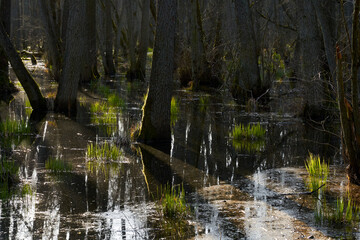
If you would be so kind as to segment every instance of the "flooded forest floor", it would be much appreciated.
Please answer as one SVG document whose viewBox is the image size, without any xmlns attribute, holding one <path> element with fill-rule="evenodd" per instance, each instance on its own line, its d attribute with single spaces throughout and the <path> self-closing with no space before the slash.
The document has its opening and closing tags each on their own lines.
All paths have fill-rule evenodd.
<svg viewBox="0 0 360 240">
<path fill-rule="evenodd" d="M 131 142 L 130 133 L 140 123 L 143 100 L 146 90 L 146 83 L 126 81 L 123 75 L 114 79 L 104 79 L 79 92 L 78 114 L 75 120 L 50 112 L 28 132 L 3 141 L 0 146 L 2 155 L 9 153 L 8 158 L 20 165 L 18 173 L 20 183 L 10 190 L 1 188 L 0 215 L 0 239 L 11 239 L 246 239 L 360 239 L 359 221 L 360 211 L 360 188 L 348 183 L 345 172 L 345 166 L 339 155 L 340 143 L 338 122 L 330 127 L 335 134 L 330 133 L 302 119 L 291 117 L 284 113 L 258 112 L 248 113 L 243 106 L 235 104 L 229 94 L 220 90 L 208 92 L 175 91 L 172 106 L 172 140 L 170 152 L 164 152 L 150 146 Z M 161 188 L 167 184 L 184 187 L 188 211 L 184 225 L 164 218 L 160 211 L 158 195 Z M 305 168 L 305 162 L 310 153 L 317 154 L 329 164 L 329 171 L 325 185 L 310 195 L 309 176 Z M 20 91 L 9 105 L 2 103 L 0 107 L 1 121 L 8 119 L 27 122 L 32 112 L 24 91 Z M 43 62 L 33 66 L 27 62 L 27 67 L 41 87 L 44 95 L 50 99 L 55 97 L 57 84 L 50 80 Z M 257 140 L 234 141 L 232 131 L 239 123 L 245 126 L 259 124 L 265 131 L 265 138 Z M 109 158 L 94 152 L 97 146 L 109 147 L 113 155 Z M 14 79 L 16 86 L 21 89 L 20 84 Z"/>
</svg>

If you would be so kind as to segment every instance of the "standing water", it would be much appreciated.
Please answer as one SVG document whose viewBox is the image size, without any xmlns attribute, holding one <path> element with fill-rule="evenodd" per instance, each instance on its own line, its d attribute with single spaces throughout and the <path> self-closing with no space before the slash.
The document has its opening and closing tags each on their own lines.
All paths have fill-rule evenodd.
<svg viewBox="0 0 360 240">
<path fill-rule="evenodd" d="M 1 153 L 20 165 L 18 173 L 20 181 L 12 190 L 2 190 L 0 235 L 1 239 L 205 239 L 290 239 L 313 238 L 319 239 L 338 238 L 349 239 L 360 238 L 356 198 L 359 194 L 359 189 L 348 185 L 343 165 L 339 156 L 339 138 L 299 119 L 277 113 L 248 113 L 241 107 L 230 101 L 226 93 L 220 91 L 209 94 L 177 91 L 172 102 L 172 140 L 170 148 L 160 146 L 155 148 L 147 145 L 130 142 L 130 135 L 141 119 L 141 109 L 145 87 L 136 83 L 128 83 L 120 77 L 114 81 L 95 86 L 98 92 L 84 91 L 79 94 L 79 111 L 76 121 L 51 112 L 19 141 L 7 145 L 2 141 Z M 310 153 L 318 154 L 329 163 L 329 172 L 326 185 L 311 194 L 307 184 L 308 174 L 305 168 L 305 161 Z M 166 186 L 174 186 L 176 196 L 183 192 L 186 205 L 182 220 L 171 220 L 162 212 Z M 1 119 L 28 120 L 30 112 L 24 92 L 20 92 L 9 107 L 3 106 Z M 263 130 L 263 136 L 234 139 L 236 126 L 240 126 L 239 135 L 246 135 L 246 128 L 256 126 Z M 350 208 L 348 202 L 350 198 L 353 219 L 348 219 Z M 42 64 L 34 70 L 44 71 Z M 339 213 L 341 204 L 345 205 L 343 212 Z M 45 78 L 40 73 L 38 82 Z M 48 97 L 55 95 L 50 91 Z"/>
</svg>

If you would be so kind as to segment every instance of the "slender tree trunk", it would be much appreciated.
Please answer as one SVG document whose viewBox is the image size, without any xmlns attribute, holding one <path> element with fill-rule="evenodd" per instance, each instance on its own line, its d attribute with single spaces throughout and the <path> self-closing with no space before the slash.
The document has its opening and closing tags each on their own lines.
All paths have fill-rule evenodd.
<svg viewBox="0 0 360 240">
<path fill-rule="evenodd" d="M 150 85 L 143 109 L 142 125 L 140 131 L 139 140 L 151 143 L 163 140 L 167 142 L 171 142 L 170 113 L 170 109 L 173 84 L 174 58 L 175 29 L 176 27 L 176 15 L 177 11 L 176 6 L 177 0 L 158 0 L 159 7 L 158 12 L 155 42 L 152 69 L 150 79 Z"/>
<path fill-rule="evenodd" d="M 84 58 L 88 60 L 84 62 L 84 66 L 82 70 L 80 83 L 89 82 L 95 79 L 100 75 L 97 70 L 96 47 L 96 0 L 87 0 L 85 4 L 86 4 L 86 8 L 85 29 L 86 35 L 84 45 L 85 47 Z"/>
<path fill-rule="evenodd" d="M 238 53 L 240 64 L 239 62 L 238 73 L 232 84 L 231 89 L 232 93 L 235 98 L 241 98 L 246 99 L 249 97 L 258 97 L 261 93 L 261 81 L 259 73 L 258 62 L 258 57 L 254 31 L 252 18 L 251 14 L 248 0 L 235 0 L 235 8 L 237 21 L 239 29 L 239 48 Z"/>
<path fill-rule="evenodd" d="M 86 37 L 84 25 L 85 23 L 85 1 L 81 0 L 72 0 L 70 4 L 68 25 L 67 28 L 67 38 L 65 52 L 64 67 L 61 79 L 59 83 L 57 95 L 55 101 L 55 110 L 70 116 L 74 116 L 76 113 L 77 95 L 80 76 L 84 62 L 88 59 L 84 59 L 83 55 L 85 51 L 85 47 L 83 43 Z"/>
<path fill-rule="evenodd" d="M 60 41 L 60 34 L 57 30 L 53 17 L 50 13 L 52 12 L 48 0 L 40 0 L 41 12 L 45 30 L 48 59 L 50 65 L 52 70 L 51 71 L 53 76 L 56 81 L 59 81 L 61 73 L 62 65 L 62 45 Z"/>
<path fill-rule="evenodd" d="M 1 47 L 0 48 L 0 85 L 2 86 L 0 90 L 0 94 L 3 95 L 9 95 L 11 92 L 10 82 L 9 79 L 9 75 L 8 60 L 5 53 Z M 0 23 L 4 26 L 7 33 L 10 34 L 11 8 L 11 0 L 1 0 L 0 3 Z"/>
<path fill-rule="evenodd" d="M 146 64 L 147 56 L 147 52 L 149 44 L 150 18 L 150 0 L 143 0 L 142 12 L 141 27 L 141 35 L 139 47 L 139 52 L 137 61 L 136 66 L 136 75 L 138 79 L 143 80 L 145 79 Z"/>
<path fill-rule="evenodd" d="M 10 40 L 2 23 L 0 25 L 0 45 L 3 49 L 7 56 L 12 66 L 14 71 L 26 93 L 29 99 L 30 103 L 32 107 L 35 112 L 42 111 L 47 111 L 47 106 L 45 98 L 43 97 L 38 85 L 36 83 L 25 67 L 22 61 L 13 45 Z"/>
<path fill-rule="evenodd" d="M 105 75 L 109 76 L 113 76 L 116 72 L 114 64 L 113 55 L 113 40 L 114 36 L 113 32 L 112 13 L 112 7 L 111 0 L 105 0 L 105 16 L 104 14 L 105 22 L 105 62 L 104 60 L 105 65 L 104 67 Z"/>
</svg>

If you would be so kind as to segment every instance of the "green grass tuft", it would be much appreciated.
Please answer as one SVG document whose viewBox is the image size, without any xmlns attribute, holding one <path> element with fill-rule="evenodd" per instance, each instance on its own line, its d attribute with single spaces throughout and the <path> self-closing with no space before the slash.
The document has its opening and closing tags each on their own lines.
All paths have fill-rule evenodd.
<svg viewBox="0 0 360 240">
<path fill-rule="evenodd" d="M 171 102 L 171 125 L 175 125 L 176 122 L 178 118 L 179 112 L 179 105 L 177 99 L 174 97 L 172 97 Z"/>
<path fill-rule="evenodd" d="M 101 144 L 96 144 L 92 143 L 88 144 L 87 149 L 87 158 L 91 160 L 96 160 L 107 161 L 111 162 L 112 161 L 117 161 L 122 155 L 122 153 L 120 149 L 116 146 L 107 142 L 105 142 Z"/>
<path fill-rule="evenodd" d="M 250 124 L 246 126 L 242 124 L 236 125 L 232 131 L 232 134 L 231 134 L 234 140 L 236 140 L 240 141 L 245 139 L 247 140 L 252 139 L 250 140 L 255 140 L 264 139 L 266 133 L 266 129 L 263 128 L 259 123 L 255 124 Z"/>
<path fill-rule="evenodd" d="M 185 219 L 188 213 L 188 209 L 186 205 L 185 198 L 185 192 L 183 187 L 184 186 L 172 187 L 168 184 L 165 185 L 160 187 L 160 192 L 158 192 L 158 196 L 160 196 L 159 204 L 161 208 L 162 213 L 164 217 L 174 219 Z"/>
<path fill-rule="evenodd" d="M 318 155 L 314 155 L 311 153 L 309 153 L 309 157 L 306 159 L 305 164 L 306 169 L 309 175 L 309 178 L 307 182 L 307 185 L 310 191 L 313 191 L 317 189 L 324 184 L 326 184 L 328 175 L 329 173 L 329 166 L 325 161 L 321 161 L 320 156 Z"/>
<path fill-rule="evenodd" d="M 63 173 L 72 171 L 72 167 L 71 165 L 67 163 L 63 160 L 56 158 L 50 157 L 45 163 L 45 169 L 47 169 L 54 173 L 59 174 L 59 173 Z"/>
</svg>

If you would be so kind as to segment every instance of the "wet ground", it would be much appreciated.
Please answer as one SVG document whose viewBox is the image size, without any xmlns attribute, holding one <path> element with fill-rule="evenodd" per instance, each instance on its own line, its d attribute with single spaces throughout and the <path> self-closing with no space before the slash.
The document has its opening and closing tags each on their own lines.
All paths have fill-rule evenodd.
<svg viewBox="0 0 360 240">
<path fill-rule="evenodd" d="M 220 239 L 360 239 L 359 222 L 355 220 L 348 223 L 332 223 L 323 218 L 315 218 L 316 206 L 327 204 L 331 210 L 339 197 L 345 198 L 350 194 L 354 202 L 358 199 L 359 187 L 349 185 L 345 175 L 344 165 L 339 155 L 339 138 L 335 135 L 322 131 L 320 127 L 282 113 L 247 113 L 244 107 L 236 105 L 226 92 L 196 93 L 185 91 L 175 91 L 178 110 L 173 120 L 173 132 L 171 148 L 164 150 L 141 144 L 133 144 L 129 142 L 130 131 L 140 122 L 142 101 L 146 89 L 143 83 L 128 83 L 119 75 L 115 80 L 103 81 L 111 88 L 110 92 L 118 95 L 123 103 L 104 112 L 90 112 L 91 104 L 105 99 L 99 94 L 84 90 L 79 93 L 80 103 L 78 117 L 74 120 L 49 112 L 41 122 L 36 124 L 34 133 L 14 149 L 11 158 L 20 163 L 20 186 L 31 185 L 31 193 L 23 194 L 16 192 L 8 199 L 1 200 L 0 239 L 7 239 Z M 187 221 L 188 227 L 180 235 L 174 236 L 169 229 L 164 228 L 154 196 L 160 186 L 166 184 L 183 184 L 190 213 Z M 305 184 L 307 177 L 304 162 L 310 152 L 319 154 L 329 162 L 330 168 L 328 183 L 319 194 L 309 194 Z M 266 130 L 266 139 L 255 143 L 234 143 L 229 134 L 236 124 L 258 123 Z M 121 157 L 114 162 L 93 162 L 85 155 L 89 143 L 101 143 L 105 141 L 111 142 L 123 150 Z M 1 118 L 8 116 L 19 119 L 30 117 L 24 93 L 20 92 L 9 107 L 2 105 Z M 71 167 L 71 171 L 63 173 L 54 173 L 45 167 L 47 161 L 52 158 L 60 159 Z M 41 61 L 37 66 L 30 68 L 42 86 L 49 86 L 47 74 Z M 53 90 L 49 90 L 45 95 L 54 96 Z M 334 124 L 335 133 L 338 126 Z"/>
</svg>

